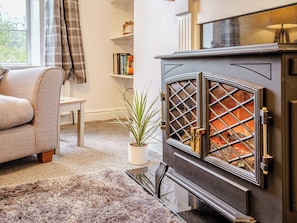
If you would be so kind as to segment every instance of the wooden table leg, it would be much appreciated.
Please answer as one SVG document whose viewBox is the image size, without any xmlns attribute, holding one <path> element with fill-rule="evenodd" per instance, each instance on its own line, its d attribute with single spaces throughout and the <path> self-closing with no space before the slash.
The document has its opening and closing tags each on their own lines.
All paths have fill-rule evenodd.
<svg viewBox="0 0 297 223">
<path fill-rule="evenodd" d="M 61 97 L 60 104 L 60 115 L 64 112 L 69 112 L 69 110 L 72 114 L 72 117 L 74 117 L 74 112 L 77 111 L 77 146 L 84 146 L 84 119 L 85 99 L 74 98 L 70 97 Z M 60 118 L 59 116 L 58 140 L 58 144 L 56 150 L 56 154 L 60 153 Z M 72 118 L 72 122 L 73 124 L 73 120 Z"/>
<path fill-rule="evenodd" d="M 77 134 L 77 145 L 80 146 L 84 146 L 84 103 L 80 103 L 80 110 L 78 110 L 78 117 Z"/>
</svg>

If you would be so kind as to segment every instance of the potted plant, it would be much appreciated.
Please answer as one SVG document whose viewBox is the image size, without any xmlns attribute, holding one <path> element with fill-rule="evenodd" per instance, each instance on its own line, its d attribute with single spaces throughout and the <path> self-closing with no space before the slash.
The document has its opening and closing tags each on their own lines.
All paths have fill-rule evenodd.
<svg viewBox="0 0 297 223">
<path fill-rule="evenodd" d="M 131 142 L 128 147 L 128 157 L 129 163 L 136 165 L 140 165 L 144 164 L 148 162 L 148 143 L 150 143 L 155 139 L 155 135 L 157 131 L 160 126 L 160 110 L 156 106 L 159 97 L 157 97 L 149 104 L 148 97 L 148 90 L 144 90 L 140 92 L 133 90 L 132 99 L 126 90 L 122 91 L 123 98 L 123 102 L 126 109 L 125 118 L 121 118 L 118 114 L 116 121 L 119 125 L 130 133 Z"/>
</svg>

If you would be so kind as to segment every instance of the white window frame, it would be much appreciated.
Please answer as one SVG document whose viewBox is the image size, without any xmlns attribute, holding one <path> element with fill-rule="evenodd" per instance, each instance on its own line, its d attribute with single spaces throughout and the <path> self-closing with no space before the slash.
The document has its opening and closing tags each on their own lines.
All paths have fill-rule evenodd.
<svg viewBox="0 0 297 223">
<path fill-rule="evenodd" d="M 44 49 L 43 51 L 44 45 L 44 1 L 36 0 L 26 0 L 29 1 L 30 8 L 29 10 L 30 18 L 30 32 L 29 36 L 30 40 L 30 44 L 28 45 L 31 49 L 27 52 L 30 52 L 30 64 L 33 66 L 39 66 L 44 65 Z"/>
<path fill-rule="evenodd" d="M 26 8 L 27 12 L 26 16 L 27 26 L 27 63 L 1 63 L 5 66 L 11 69 L 19 69 L 31 67 L 44 65 L 44 49 L 43 51 L 44 45 L 44 20 L 44 1 L 36 0 L 26 0 Z"/>
</svg>

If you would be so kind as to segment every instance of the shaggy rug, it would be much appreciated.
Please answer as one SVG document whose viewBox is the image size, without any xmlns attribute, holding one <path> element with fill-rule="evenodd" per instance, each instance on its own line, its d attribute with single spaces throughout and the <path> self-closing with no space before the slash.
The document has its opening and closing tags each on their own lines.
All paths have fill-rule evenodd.
<svg viewBox="0 0 297 223">
<path fill-rule="evenodd" d="M 91 222 L 106 223 L 111 222 L 115 223 L 119 222 L 140 223 L 177 223 L 183 221 L 176 216 L 166 207 L 155 198 L 149 194 L 138 184 L 123 172 L 109 169 L 96 173 L 53 179 L 18 185 L 0 187 L 0 222 L 20 222 L 24 223 L 39 222 L 80 222 L 84 223 Z"/>
</svg>

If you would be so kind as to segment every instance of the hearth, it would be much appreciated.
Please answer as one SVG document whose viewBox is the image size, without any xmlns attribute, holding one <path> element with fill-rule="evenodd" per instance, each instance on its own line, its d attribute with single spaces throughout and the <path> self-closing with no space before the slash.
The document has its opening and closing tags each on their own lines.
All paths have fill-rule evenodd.
<svg viewBox="0 0 297 223">
<path fill-rule="evenodd" d="M 158 56 L 161 60 L 162 75 L 163 147 L 163 162 L 160 168 L 166 175 L 233 222 L 260 222 L 264 223 L 295 222 L 297 218 L 297 163 L 297 93 L 297 44 L 278 44 L 269 44 L 180 52 L 169 55 Z"/>
<path fill-rule="evenodd" d="M 175 182 L 166 176 L 165 175 L 159 187 L 159 191 L 157 199 L 172 211 L 175 215 L 179 217 L 187 223 L 229 223 L 231 222 L 219 213 L 214 210 L 202 201 L 198 199 L 192 194 Z M 126 173 L 152 195 L 156 195 L 155 186 L 155 179 L 156 173 L 159 167 L 154 165 L 154 166 L 143 167 L 134 169 L 127 170 Z"/>
</svg>

